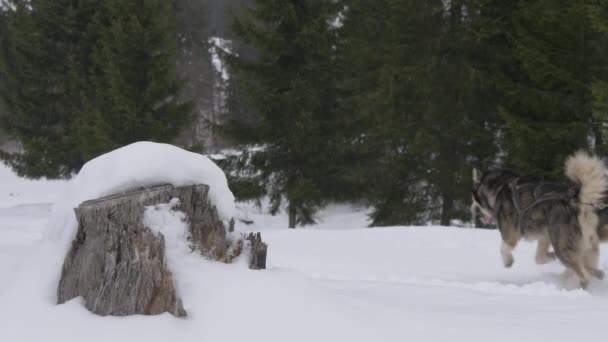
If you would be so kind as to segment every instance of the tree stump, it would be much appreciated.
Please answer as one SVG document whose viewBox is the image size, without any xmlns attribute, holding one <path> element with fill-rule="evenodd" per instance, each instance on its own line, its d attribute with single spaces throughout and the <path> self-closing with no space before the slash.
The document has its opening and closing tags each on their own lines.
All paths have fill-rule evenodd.
<svg viewBox="0 0 608 342">
<path fill-rule="evenodd" d="M 232 238 L 208 198 L 209 187 L 205 185 L 174 187 L 169 184 L 137 190 L 84 202 L 75 211 L 78 224 L 77 234 L 65 259 L 57 292 L 57 303 L 61 304 L 81 295 L 86 308 L 95 314 L 121 316 L 138 314 L 153 315 L 168 312 L 178 317 L 186 316 L 181 299 L 177 296 L 171 271 L 167 269 L 165 259 L 165 243 L 163 234 L 155 234 L 143 224 L 145 207 L 169 202 L 173 198 L 178 198 L 181 202 L 175 209 L 184 212 L 188 219 L 189 240 L 192 249 L 211 259 L 229 263 L 242 252 L 243 238 Z M 252 246 L 249 265 L 253 269 L 265 268 L 266 246 L 259 234 L 249 240 Z M 234 221 L 230 221 L 228 229 L 233 230 Z"/>
<path fill-rule="evenodd" d="M 261 238 L 261 234 L 259 233 L 251 233 L 247 236 L 246 240 L 249 242 L 251 250 L 250 251 L 249 268 L 257 270 L 266 268 L 267 244 L 263 242 Z"/>
</svg>

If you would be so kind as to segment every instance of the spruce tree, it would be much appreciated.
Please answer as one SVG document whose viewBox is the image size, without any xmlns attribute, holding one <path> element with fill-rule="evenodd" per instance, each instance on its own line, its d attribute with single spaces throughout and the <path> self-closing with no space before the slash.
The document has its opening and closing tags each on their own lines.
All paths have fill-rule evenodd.
<svg viewBox="0 0 608 342">
<path fill-rule="evenodd" d="M 343 66 L 340 87 L 341 111 L 350 117 L 348 132 L 358 155 L 353 166 L 357 168 L 375 209 L 371 217 L 374 225 L 388 225 L 421 222 L 426 221 L 425 208 L 428 202 L 428 193 L 424 183 L 426 156 L 416 152 L 420 140 L 426 139 L 418 129 L 424 117 L 424 100 L 431 90 L 422 76 L 428 73 L 435 43 L 431 41 L 439 35 L 441 2 L 389 1 L 374 1 L 350 0 L 343 3 L 348 8 L 340 33 L 341 42 L 340 49 Z"/>
<path fill-rule="evenodd" d="M 7 114 L 3 120 L 9 134 L 13 135 L 24 147 L 24 154 L 12 154 L 2 153 L 1 157 L 13 167 L 19 175 L 32 177 L 66 177 L 83 164 L 84 160 L 79 152 L 78 141 L 75 135 L 74 124 L 81 107 L 80 91 L 87 88 L 81 74 L 87 67 L 87 54 L 94 43 L 88 38 L 88 25 L 95 11 L 97 1 L 38 0 L 26 1 L 14 0 L 12 4 L 15 10 L 8 15 L 8 34 L 9 39 L 2 52 L 0 96 L 6 107 Z"/>
<path fill-rule="evenodd" d="M 608 3 L 604 1 L 595 1 L 590 3 L 588 8 L 591 21 L 593 28 L 596 32 L 598 55 L 602 57 L 594 70 L 594 74 L 592 87 L 593 101 L 593 126 L 594 132 L 596 153 L 604 155 L 608 152 L 608 132 L 605 127 L 605 123 L 608 122 L 608 70 L 607 66 L 608 50 Z"/>
<path fill-rule="evenodd" d="M 499 83 L 505 99 L 502 114 L 507 126 L 508 158 L 512 165 L 523 172 L 555 178 L 561 177 L 564 159 L 575 150 L 588 147 L 589 138 L 592 134 L 591 128 L 598 124 L 593 121 L 591 85 L 597 70 L 597 62 L 606 58 L 597 53 L 602 44 L 592 27 L 588 15 L 587 1 L 558 1 L 536 0 L 518 2 L 512 17 L 512 31 L 507 33 L 512 45 L 511 58 Z"/>
<path fill-rule="evenodd" d="M 171 2 L 160 0 L 140 2 L 85 0 L 14 0 L 16 10 L 9 17 L 9 43 L 2 53 L 0 93 L 8 114 L 5 121 L 8 131 L 22 143 L 25 152 L 1 155 L 19 174 L 31 177 L 68 177 L 76 171 L 88 160 L 120 146 L 139 140 L 171 141 L 189 120 L 190 104 L 177 101 L 181 83 L 176 74 L 176 48 L 175 13 Z"/>
<path fill-rule="evenodd" d="M 87 102 L 82 120 L 78 122 L 79 140 L 85 149 L 84 154 L 85 158 L 92 158 L 98 154 L 135 141 L 146 140 L 169 142 L 175 137 L 190 118 L 190 103 L 180 103 L 178 97 L 182 84 L 177 75 L 175 58 L 176 48 L 175 14 L 170 2 L 162 0 L 152 0 L 139 3 L 119 0 L 105 0 L 92 25 L 92 30 L 99 34 L 99 39 L 91 55 L 91 77 L 92 93 Z"/>
<path fill-rule="evenodd" d="M 485 70 L 486 66 L 482 56 L 485 46 L 481 44 L 476 32 L 479 19 L 477 4 L 472 1 L 428 1 L 396 0 L 374 1 L 350 0 L 344 2 L 348 8 L 342 31 L 341 49 L 345 65 L 341 87 L 342 111 L 355 115 L 351 129 L 353 138 L 358 137 L 356 146 L 361 158 L 359 164 L 374 207 L 372 225 L 418 224 L 436 220 L 447 225 L 453 217 L 463 219 L 470 203 L 471 169 L 494 157 L 496 153 L 495 132 L 498 122 L 493 89 Z"/>
<path fill-rule="evenodd" d="M 8 20 L 9 16 L 12 12 L 8 12 L 8 9 L 3 8 L 4 4 L 1 0 L 0 3 L 0 87 L 6 87 L 6 74 L 1 70 L 6 70 L 6 64 L 9 62 L 5 60 L 7 58 L 10 52 L 10 41 L 8 24 Z M 4 122 L 3 117 L 6 113 L 5 105 L 3 102 L 3 98 L 4 97 L 0 96 L 0 135 L 4 135 Z M 1 88 L 0 88 L 0 92 L 7 92 Z"/>
<path fill-rule="evenodd" d="M 235 19 L 232 26 L 234 35 L 255 52 L 255 58 L 228 56 L 228 62 L 234 72 L 233 82 L 239 82 L 246 93 L 250 107 L 259 119 L 233 126 L 228 131 L 249 133 L 241 137 L 242 142 L 261 146 L 249 164 L 260 173 L 260 179 L 267 192 L 271 202 L 271 212 L 275 214 L 286 201 L 289 217 L 289 227 L 293 228 L 298 224 L 308 224 L 314 222 L 314 213 L 323 203 L 336 175 L 333 166 L 336 162 L 336 128 L 339 124 L 336 118 L 334 76 L 335 31 L 330 24 L 336 14 L 334 2 L 319 0 L 255 0 L 250 8 L 245 9 L 243 14 Z"/>
<path fill-rule="evenodd" d="M 495 89 L 486 70 L 487 64 L 484 53 L 487 48 L 483 41 L 479 40 L 478 31 L 483 19 L 478 1 L 454 0 L 444 5 L 444 14 L 442 18 L 442 31 L 439 38 L 434 62 L 427 76 L 432 92 L 428 99 L 422 131 L 426 132 L 429 139 L 424 144 L 422 149 L 429 158 L 427 179 L 430 186 L 432 197 L 441 204 L 439 215 L 432 215 L 443 225 L 449 225 L 452 219 L 468 219 L 473 168 L 495 158 L 498 146 L 497 130 L 500 126 L 497 108 Z"/>
</svg>

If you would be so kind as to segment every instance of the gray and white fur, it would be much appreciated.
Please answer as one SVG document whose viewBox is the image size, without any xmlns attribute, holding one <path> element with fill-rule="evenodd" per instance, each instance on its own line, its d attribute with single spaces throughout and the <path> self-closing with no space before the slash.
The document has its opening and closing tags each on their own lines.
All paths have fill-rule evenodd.
<svg viewBox="0 0 608 342">
<path fill-rule="evenodd" d="M 604 221 L 600 220 L 596 212 L 595 205 L 601 201 L 608 185 L 605 178 L 606 168 L 600 160 L 582 152 L 578 152 L 566 161 L 566 175 L 575 184 L 547 182 L 538 177 L 530 176 L 521 176 L 513 171 L 503 170 L 492 170 L 485 172 L 481 178 L 476 180 L 473 193 L 474 205 L 479 208 L 488 221 L 495 220 L 502 237 L 502 241 L 500 250 L 505 267 L 511 267 L 514 261 L 512 251 L 522 238 L 538 241 L 535 261 L 540 264 L 547 263 L 556 257 L 570 270 L 578 276 L 581 287 L 587 288 L 590 276 L 602 279 L 604 274 L 599 268 L 599 227 L 602 222 L 606 222 L 606 229 L 608 233 L 608 210 Z M 554 253 L 548 252 L 552 245 Z"/>
</svg>

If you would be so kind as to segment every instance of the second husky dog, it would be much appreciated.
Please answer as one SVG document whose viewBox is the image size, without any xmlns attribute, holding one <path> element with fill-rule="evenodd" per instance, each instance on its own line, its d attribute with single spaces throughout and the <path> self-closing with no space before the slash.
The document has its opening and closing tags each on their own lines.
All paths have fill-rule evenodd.
<svg viewBox="0 0 608 342">
<path fill-rule="evenodd" d="M 508 170 L 495 170 L 486 172 L 481 178 L 475 180 L 473 195 L 475 205 L 480 208 L 487 220 L 495 219 L 502 237 L 501 253 L 505 267 L 510 267 L 513 263 L 512 251 L 521 238 L 539 240 L 535 259 L 539 263 L 545 263 L 553 259 L 553 254 L 549 253 L 549 248 L 552 244 L 555 254 L 562 263 L 579 277 L 581 287 L 587 287 L 590 275 L 599 278 L 603 278 L 603 273 L 598 267 L 599 242 L 597 232 L 599 222 L 594 205 L 600 200 L 607 186 L 605 175 L 606 168 L 599 160 L 581 152 L 568 159 L 566 163 L 566 174 L 576 185 L 543 181 L 539 177 L 521 176 Z"/>
</svg>

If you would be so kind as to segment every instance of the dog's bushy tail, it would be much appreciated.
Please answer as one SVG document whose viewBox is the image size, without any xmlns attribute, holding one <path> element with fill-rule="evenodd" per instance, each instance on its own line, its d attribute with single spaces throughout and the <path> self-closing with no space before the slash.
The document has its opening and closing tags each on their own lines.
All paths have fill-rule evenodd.
<svg viewBox="0 0 608 342">
<path fill-rule="evenodd" d="M 600 158 L 590 156 L 587 152 L 579 151 L 567 159 L 565 167 L 566 176 L 571 180 L 581 185 L 579 195 L 579 199 L 582 203 L 595 204 L 601 201 L 604 193 L 608 187 L 608 182 L 606 178 L 608 170 Z"/>
<path fill-rule="evenodd" d="M 595 233 L 598 219 L 593 206 L 601 201 L 608 187 L 607 174 L 608 170 L 601 159 L 594 157 L 583 151 L 579 151 L 567 159 L 565 165 L 565 172 L 567 177 L 581 186 L 578 197 L 580 202 L 579 222 L 584 232 Z"/>
</svg>

